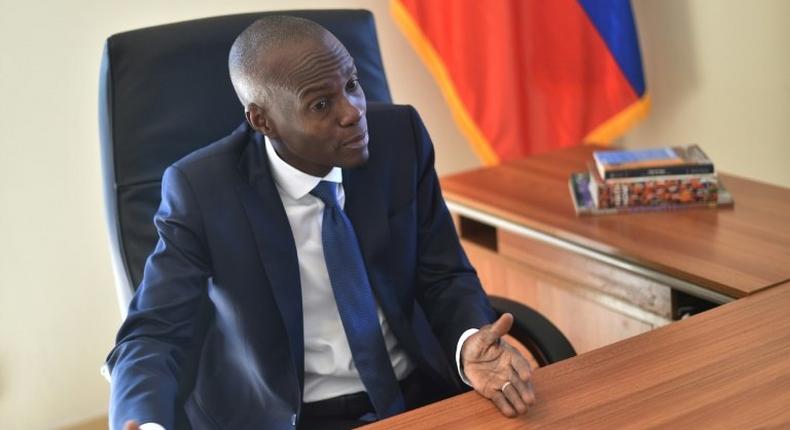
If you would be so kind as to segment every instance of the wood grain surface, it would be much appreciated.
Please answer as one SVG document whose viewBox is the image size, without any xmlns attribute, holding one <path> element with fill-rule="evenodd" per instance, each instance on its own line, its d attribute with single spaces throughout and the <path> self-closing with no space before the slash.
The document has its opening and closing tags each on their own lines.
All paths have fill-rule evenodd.
<svg viewBox="0 0 790 430">
<path fill-rule="evenodd" d="M 732 208 L 680 210 L 676 211 L 576 217 L 568 188 L 568 178 L 572 172 L 585 170 L 595 146 L 584 145 L 442 178 L 442 186 L 447 199 L 508 220 L 719 292 L 736 299 L 790 280 L 790 189 L 784 188 L 720 173 L 723 184 L 733 195 L 736 205 Z"/>
<path fill-rule="evenodd" d="M 545 428 L 624 429 L 670 428 L 675 429 L 720 428 L 744 429 L 763 428 L 790 428 L 790 282 L 673 324 L 535 371 L 534 376 L 537 404 L 524 416 L 511 420 L 501 415 L 490 402 L 473 392 L 465 394 L 370 425 L 365 429 L 541 429 Z"/>
<path fill-rule="evenodd" d="M 623 301 L 589 286 L 589 282 L 585 283 L 559 276 L 553 271 L 548 272 L 540 271 L 519 261 L 503 257 L 497 253 L 474 244 L 462 241 L 467 255 L 474 266 L 485 290 L 490 295 L 505 297 L 528 306 L 549 319 L 569 340 L 578 355 L 651 330 L 671 322 L 668 318 L 656 323 L 663 318 L 653 314 L 653 319 L 648 320 L 626 313 L 611 304 Z M 639 315 L 649 314 L 646 310 L 640 310 Z M 563 270 L 560 274 L 566 274 L 572 270 Z"/>
</svg>

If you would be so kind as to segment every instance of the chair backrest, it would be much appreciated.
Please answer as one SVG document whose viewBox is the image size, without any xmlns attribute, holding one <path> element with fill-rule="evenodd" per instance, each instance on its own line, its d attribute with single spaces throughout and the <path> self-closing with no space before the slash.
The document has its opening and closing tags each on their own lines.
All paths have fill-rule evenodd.
<svg viewBox="0 0 790 430">
<path fill-rule="evenodd" d="M 236 36 L 253 21 L 265 15 L 285 14 L 314 20 L 332 32 L 348 49 L 358 68 L 360 81 L 369 101 L 392 102 L 381 59 L 373 15 L 366 10 L 301 10 L 255 13 L 215 17 L 146 28 L 113 35 L 106 40 L 100 76 L 99 120 L 107 220 L 109 227 L 116 284 L 121 311 L 124 316 L 134 290 L 141 280 L 145 260 L 154 247 L 157 237 L 152 218 L 160 202 L 161 177 L 167 166 L 184 156 L 228 134 L 244 120 L 243 110 L 232 88 L 227 68 L 228 52 Z"/>
</svg>

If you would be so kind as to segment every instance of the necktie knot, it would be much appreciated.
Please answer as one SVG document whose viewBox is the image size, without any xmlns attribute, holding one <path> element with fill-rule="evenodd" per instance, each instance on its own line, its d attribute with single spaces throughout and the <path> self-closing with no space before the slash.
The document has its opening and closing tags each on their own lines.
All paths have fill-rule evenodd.
<svg viewBox="0 0 790 430">
<path fill-rule="evenodd" d="M 337 206 L 336 189 L 336 184 L 333 182 L 325 181 L 321 180 L 309 193 L 320 199 L 324 203 L 326 207 L 332 207 Z"/>
</svg>

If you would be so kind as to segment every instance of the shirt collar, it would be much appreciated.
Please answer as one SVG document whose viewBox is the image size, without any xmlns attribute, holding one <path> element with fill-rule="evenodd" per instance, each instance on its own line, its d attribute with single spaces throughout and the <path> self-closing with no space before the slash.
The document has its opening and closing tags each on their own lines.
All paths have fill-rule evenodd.
<svg viewBox="0 0 790 430">
<path fill-rule="evenodd" d="M 274 149 L 268 137 L 264 136 L 266 150 L 273 178 L 277 186 L 291 197 L 297 200 L 303 197 L 311 191 L 322 180 L 338 183 L 342 183 L 342 170 L 338 167 L 333 167 L 327 175 L 322 178 L 305 173 L 295 168 L 280 158 Z"/>
</svg>

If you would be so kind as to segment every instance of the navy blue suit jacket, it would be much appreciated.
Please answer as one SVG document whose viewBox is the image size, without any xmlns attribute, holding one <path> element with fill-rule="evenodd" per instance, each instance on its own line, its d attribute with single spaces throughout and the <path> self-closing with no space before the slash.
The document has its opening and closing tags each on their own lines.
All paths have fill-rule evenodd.
<svg viewBox="0 0 790 430">
<path fill-rule="evenodd" d="M 262 136 L 244 124 L 228 136 L 174 163 L 163 175 L 161 205 L 154 220 L 159 236 L 158 244 L 146 263 L 143 279 L 107 361 L 112 371 L 111 424 L 118 430 L 126 419 L 157 422 L 172 430 L 181 410 L 193 429 L 291 428 L 298 420 L 302 399 L 303 377 L 303 320 L 297 255 L 287 217 L 271 175 Z M 490 323 L 494 316 L 475 274 L 460 246 L 435 173 L 432 143 L 419 117 L 412 107 L 370 104 L 368 111 L 370 160 L 362 167 L 344 170 L 345 210 L 355 228 L 373 291 L 400 345 L 427 376 L 455 391 L 461 388 L 454 366 L 455 345 L 464 330 Z"/>
</svg>

